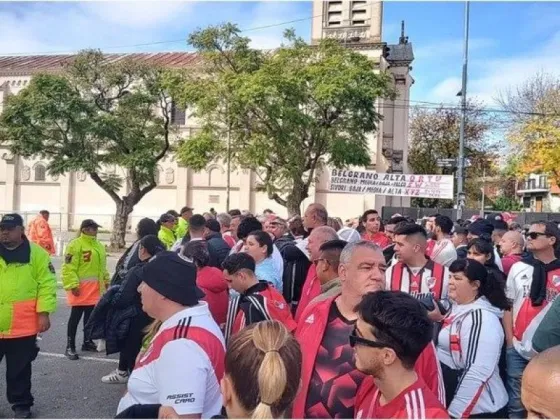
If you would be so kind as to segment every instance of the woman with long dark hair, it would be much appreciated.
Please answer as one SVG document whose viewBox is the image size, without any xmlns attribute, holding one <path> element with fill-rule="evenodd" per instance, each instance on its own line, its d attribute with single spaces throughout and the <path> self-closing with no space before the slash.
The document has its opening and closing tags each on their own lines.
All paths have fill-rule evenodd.
<svg viewBox="0 0 560 420">
<path fill-rule="evenodd" d="M 454 303 L 443 321 L 443 325 L 438 337 L 437 351 L 443 374 L 446 392 L 448 413 L 454 418 L 507 418 L 507 408 L 508 396 L 503 382 L 499 374 L 498 364 L 504 340 L 504 333 L 501 322 L 503 311 L 511 309 L 511 304 L 505 294 L 504 286 L 483 265 L 474 259 L 464 259 L 453 262 L 450 267 L 449 297 Z"/>
</svg>

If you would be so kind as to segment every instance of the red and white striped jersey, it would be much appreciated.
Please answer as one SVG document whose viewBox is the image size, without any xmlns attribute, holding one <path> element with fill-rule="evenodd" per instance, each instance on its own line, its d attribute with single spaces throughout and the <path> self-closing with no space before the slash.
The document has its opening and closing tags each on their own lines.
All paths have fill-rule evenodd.
<svg viewBox="0 0 560 420">
<path fill-rule="evenodd" d="M 437 299 L 447 299 L 449 278 L 450 274 L 448 268 L 437 263 L 429 259 L 423 268 L 410 268 L 400 261 L 387 268 L 385 275 L 386 277 L 386 290 L 401 291 L 408 293 L 415 297 L 420 298 L 430 295 Z"/>
<path fill-rule="evenodd" d="M 550 308 L 550 304 L 557 296 L 560 292 L 560 269 L 552 270 L 547 273 L 546 296 L 544 303 L 539 306 L 533 306 L 529 295 L 533 278 L 533 266 L 523 262 L 517 262 L 512 266 L 507 279 L 506 292 L 507 297 L 513 301 L 513 332 L 514 336 L 513 341 L 514 347 L 521 356 L 529 360 L 535 353 L 532 348 L 532 341 L 534 333 L 542 320 Z"/>
<path fill-rule="evenodd" d="M 220 413 L 222 406 L 222 398 L 219 383 L 224 374 L 225 348 L 223 335 L 209 311 L 208 304 L 202 301 L 199 305 L 180 311 L 164 322 L 150 343 L 145 353 L 142 354 L 129 378 L 127 392 L 120 402 L 117 410 L 117 414 L 136 404 L 159 404 L 173 407 L 179 415 L 201 414 L 202 418 L 209 418 Z"/>
<path fill-rule="evenodd" d="M 445 409 L 439 401 L 430 390 L 420 377 L 416 382 L 404 390 L 396 397 L 384 405 L 381 405 L 381 393 L 376 389 L 374 397 L 369 405 L 362 408 L 356 413 L 356 418 L 361 419 L 446 419 L 450 418 Z"/>
</svg>

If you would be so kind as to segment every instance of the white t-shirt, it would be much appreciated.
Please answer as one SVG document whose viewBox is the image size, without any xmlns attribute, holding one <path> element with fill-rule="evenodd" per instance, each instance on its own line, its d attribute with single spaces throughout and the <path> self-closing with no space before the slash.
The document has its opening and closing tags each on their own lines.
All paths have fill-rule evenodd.
<svg viewBox="0 0 560 420">
<path fill-rule="evenodd" d="M 431 259 L 436 262 L 447 267 L 449 267 L 457 258 L 457 253 L 455 248 L 451 240 L 447 239 L 443 239 L 437 242 L 434 247 L 431 255 Z"/>
<path fill-rule="evenodd" d="M 506 290 L 507 297 L 513 301 L 513 331 L 514 335 L 513 342 L 514 347 L 519 354 L 529 361 L 536 354 L 532 348 L 532 340 L 535 332 L 544 317 L 550 308 L 553 301 L 560 292 L 560 270 L 553 270 L 547 273 L 546 298 L 542 305 L 534 307 L 531 302 L 530 295 L 530 291 L 533 278 L 533 266 L 522 262 L 517 262 L 512 266 L 507 279 Z"/>
<path fill-rule="evenodd" d="M 119 403 L 117 414 L 136 404 L 159 404 L 172 407 L 180 415 L 201 414 L 202 418 L 209 418 L 220 413 L 223 403 L 219 383 L 224 373 L 225 346 L 223 335 L 210 313 L 207 303 L 202 302 L 197 306 L 180 311 L 164 322 L 146 350 L 137 363 L 128 381 L 128 391 Z"/>
</svg>

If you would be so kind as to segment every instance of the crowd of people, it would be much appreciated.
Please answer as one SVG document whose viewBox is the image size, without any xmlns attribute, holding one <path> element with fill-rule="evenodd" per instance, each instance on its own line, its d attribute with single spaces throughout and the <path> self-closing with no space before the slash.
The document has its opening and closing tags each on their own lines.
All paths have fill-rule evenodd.
<svg viewBox="0 0 560 420">
<path fill-rule="evenodd" d="M 560 289 L 560 231 L 557 222 L 538 221 L 522 228 L 507 214 L 490 214 L 485 217 L 454 221 L 438 214 L 417 221 L 397 214 L 384 220 L 376 210 L 367 210 L 361 217 L 345 221 L 330 217 L 323 204 L 309 204 L 303 215 L 283 219 L 268 209 L 258 216 L 236 210 L 195 214 L 191 207 L 168 211 L 156 221 L 146 218 L 137 223 L 137 240 L 123 253 L 111 278 L 107 269 L 105 248 L 97 238 L 99 226 L 94 220 L 83 220 L 78 236 L 65 247 L 61 278 L 71 308 L 65 354 L 70 361 L 79 360 L 75 334 L 83 317 L 84 337 L 80 352 L 98 352 L 95 340 L 104 340 L 106 354 L 120 353 L 118 368 L 99 379 L 106 384 L 126 384 L 127 390 L 116 409 L 116 418 L 526 418 L 560 418 L 554 393 L 560 390 L 560 300 L 555 299 Z M 56 279 L 49 255 L 53 253 L 52 236 L 48 241 L 48 212 L 42 212 L 26 231 L 18 214 L 5 215 L 0 222 L 0 358 L 6 355 L 8 399 L 17 418 L 29 418 L 33 399 L 31 392 L 31 364 L 38 352 L 36 336 L 50 328 L 49 314 L 56 310 Z"/>
</svg>

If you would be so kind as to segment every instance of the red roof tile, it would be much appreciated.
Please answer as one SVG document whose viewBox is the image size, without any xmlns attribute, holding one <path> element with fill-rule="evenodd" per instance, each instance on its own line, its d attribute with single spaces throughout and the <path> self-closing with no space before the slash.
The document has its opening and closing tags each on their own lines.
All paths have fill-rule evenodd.
<svg viewBox="0 0 560 420">
<path fill-rule="evenodd" d="M 0 56 L 0 75 L 34 73 L 44 71 L 57 71 L 66 64 L 72 61 L 75 55 L 37 55 L 35 56 Z M 179 68 L 192 66 L 200 62 L 199 57 L 196 53 L 180 52 L 168 52 L 164 53 L 142 53 L 120 54 L 105 54 L 108 61 L 116 61 L 128 58 L 141 61 L 147 64 L 157 65 L 167 67 Z"/>
</svg>

